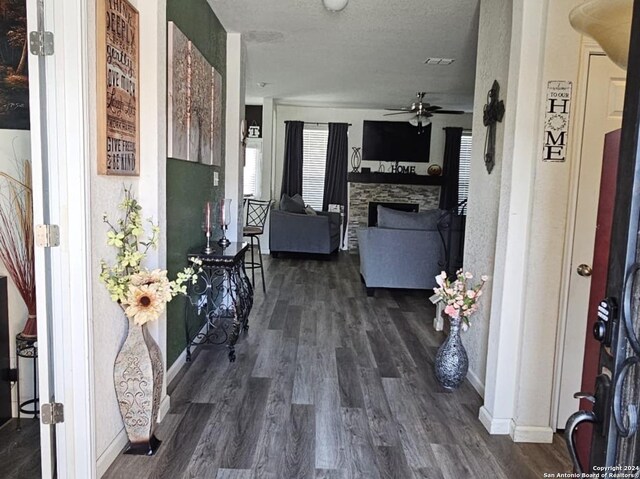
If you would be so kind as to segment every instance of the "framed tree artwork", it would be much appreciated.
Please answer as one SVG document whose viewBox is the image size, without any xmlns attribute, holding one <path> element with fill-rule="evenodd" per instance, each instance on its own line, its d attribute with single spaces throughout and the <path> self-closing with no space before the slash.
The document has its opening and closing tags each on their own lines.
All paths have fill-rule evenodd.
<svg viewBox="0 0 640 479">
<path fill-rule="evenodd" d="M 168 22 L 168 73 L 167 150 L 170 158 L 218 166 L 222 165 L 222 136 L 223 120 L 222 116 L 223 82 L 221 74 L 213 68 L 205 57 L 173 22 Z"/>
<path fill-rule="evenodd" d="M 115 2 L 108 0 L 97 0 L 97 24 L 96 28 L 97 46 L 97 127 L 98 174 L 118 176 L 138 176 L 140 171 L 139 108 L 139 18 L 137 10 L 126 0 Z"/>
<path fill-rule="evenodd" d="M 28 47 L 26 11 L 26 0 L 5 0 L 0 11 L 0 129 L 30 129 L 29 110 L 28 69 L 27 63 Z"/>
</svg>

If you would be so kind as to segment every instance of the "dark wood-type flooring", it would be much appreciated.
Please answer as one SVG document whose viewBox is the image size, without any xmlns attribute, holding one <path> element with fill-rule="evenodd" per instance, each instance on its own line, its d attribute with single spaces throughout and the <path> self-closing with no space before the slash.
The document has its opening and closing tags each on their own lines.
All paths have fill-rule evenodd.
<svg viewBox="0 0 640 479">
<path fill-rule="evenodd" d="M 17 429 L 17 419 L 12 419 L 5 424 L 0 429 L 0 478 L 5 479 L 35 479 L 41 477 L 40 439 L 39 431 L 39 420 L 35 419 L 27 419 L 23 418 L 21 421 L 21 430 Z"/>
<path fill-rule="evenodd" d="M 155 457 L 120 456 L 106 474 L 108 478 L 314 479 L 359 478 L 370 479 L 471 478 L 540 479 L 544 472 L 569 472 L 571 468 L 561 437 L 556 437 L 553 444 L 516 444 L 507 436 L 490 436 L 477 419 L 481 399 L 467 382 L 455 393 L 447 393 L 436 383 L 433 372 L 433 359 L 443 336 L 432 329 L 433 308 L 427 301 L 428 292 L 379 290 L 373 298 L 366 297 L 359 277 L 357 256 L 341 255 L 331 261 L 295 258 L 266 259 L 267 296 L 263 296 L 258 277 L 254 307 L 250 317 L 250 331 L 238 341 L 236 363 L 228 363 L 226 347 L 204 346 L 171 388 L 171 411 L 158 428 L 157 435 L 163 442 Z"/>
</svg>

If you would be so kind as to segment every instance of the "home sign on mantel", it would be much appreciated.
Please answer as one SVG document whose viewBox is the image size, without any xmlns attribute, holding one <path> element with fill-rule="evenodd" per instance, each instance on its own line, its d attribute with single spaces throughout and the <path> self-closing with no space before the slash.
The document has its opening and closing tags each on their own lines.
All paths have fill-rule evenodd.
<svg viewBox="0 0 640 479">
<path fill-rule="evenodd" d="M 97 0 L 97 71 L 98 173 L 103 175 L 126 176 L 138 176 L 140 171 L 139 130 L 139 18 L 137 10 L 126 0 Z"/>
</svg>

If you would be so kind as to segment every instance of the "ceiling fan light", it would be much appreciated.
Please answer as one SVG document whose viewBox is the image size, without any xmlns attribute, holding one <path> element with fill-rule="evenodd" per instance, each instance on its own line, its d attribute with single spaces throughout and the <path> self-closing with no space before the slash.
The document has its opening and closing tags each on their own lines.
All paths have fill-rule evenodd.
<svg viewBox="0 0 640 479">
<path fill-rule="evenodd" d="M 328 10 L 332 12 L 338 12 L 344 9 L 347 5 L 349 0 L 323 0 L 324 7 Z"/>
<path fill-rule="evenodd" d="M 411 119 L 410 118 L 409 122 L 412 126 L 417 127 L 421 127 L 419 128 L 425 127 L 431 124 L 431 120 L 427 118 L 421 118 L 415 117 Z"/>
<path fill-rule="evenodd" d="M 575 30 L 596 40 L 612 61 L 622 68 L 626 70 L 628 59 L 633 0 L 589 0 L 573 9 L 570 13 L 569 18 L 571 24 Z"/>
</svg>

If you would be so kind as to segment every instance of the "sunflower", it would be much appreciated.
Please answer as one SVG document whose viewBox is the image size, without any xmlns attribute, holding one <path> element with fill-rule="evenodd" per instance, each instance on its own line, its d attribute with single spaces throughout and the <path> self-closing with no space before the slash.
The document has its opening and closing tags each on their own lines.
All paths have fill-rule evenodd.
<svg viewBox="0 0 640 479">
<path fill-rule="evenodd" d="M 142 325 L 147 322 L 156 320 L 164 310 L 166 302 L 163 298 L 163 292 L 158 290 L 158 286 L 154 284 L 148 285 L 130 286 L 126 301 L 127 306 L 124 313 L 130 318 L 134 320 L 135 324 Z"/>
<path fill-rule="evenodd" d="M 132 275 L 130 281 L 130 286 L 138 287 L 143 285 L 154 286 L 161 299 L 166 302 L 170 301 L 172 298 L 171 289 L 171 285 L 167 277 L 167 270 L 154 269 L 153 271 L 143 270 Z"/>
</svg>

